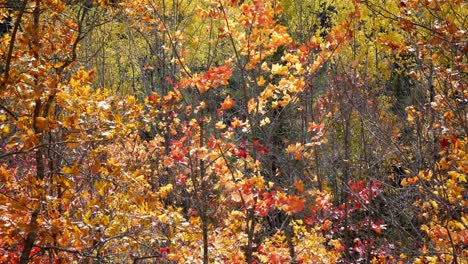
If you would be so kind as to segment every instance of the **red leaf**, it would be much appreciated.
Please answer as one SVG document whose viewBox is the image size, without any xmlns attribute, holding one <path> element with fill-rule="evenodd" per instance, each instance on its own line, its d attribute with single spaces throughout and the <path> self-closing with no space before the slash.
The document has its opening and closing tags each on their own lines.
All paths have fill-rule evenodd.
<svg viewBox="0 0 468 264">
<path fill-rule="evenodd" d="M 304 208 L 305 202 L 305 200 L 300 197 L 295 195 L 291 195 L 288 200 L 289 211 L 292 213 L 297 213 L 301 212 Z"/>
<path fill-rule="evenodd" d="M 159 249 L 159 253 L 164 257 L 168 254 L 170 253 L 170 247 L 164 247 L 166 248 L 161 248 Z"/>
<path fill-rule="evenodd" d="M 177 149 L 173 149 L 172 151 L 171 149 L 171 153 L 174 160 L 179 162 L 183 160 L 184 156 L 184 153 L 181 151 Z"/>
<path fill-rule="evenodd" d="M 440 143 L 442 148 L 446 148 L 450 143 L 448 139 L 449 138 L 443 138 Z"/>
<path fill-rule="evenodd" d="M 267 148 L 260 144 L 258 140 L 254 140 L 253 143 L 253 147 L 257 150 L 259 155 L 263 155 L 268 153 L 270 151 Z"/>
<path fill-rule="evenodd" d="M 236 153 L 237 156 L 241 158 L 247 158 L 247 154 L 245 150 L 245 148 L 241 147 L 239 147 Z"/>
</svg>

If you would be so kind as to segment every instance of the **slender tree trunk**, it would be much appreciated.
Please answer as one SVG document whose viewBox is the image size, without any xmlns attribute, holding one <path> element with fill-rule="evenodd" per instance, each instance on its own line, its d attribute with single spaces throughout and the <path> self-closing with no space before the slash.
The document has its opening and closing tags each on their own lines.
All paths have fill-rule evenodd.
<svg viewBox="0 0 468 264">
<path fill-rule="evenodd" d="M 19 263 L 22 264 L 27 264 L 29 261 L 29 257 L 33 246 L 36 239 L 37 233 L 36 231 L 30 231 L 27 236 L 25 242 L 24 241 L 23 251 L 21 255 Z M 29 226 L 32 230 L 34 230 L 37 223 L 37 218 L 41 210 L 41 205 L 39 205 L 39 206 L 32 214 Z"/>
<path fill-rule="evenodd" d="M 24 0 L 22 4 L 16 21 L 15 21 L 11 35 L 8 51 L 6 58 L 4 79 L 5 83 L 9 78 L 9 74 L 12 56 L 16 38 L 17 32 L 21 22 L 22 17 L 25 12 L 26 7 L 28 2 L 28 0 Z"/>
<path fill-rule="evenodd" d="M 246 255 L 246 263 L 250 264 L 253 263 L 253 244 L 255 225 L 255 211 L 254 209 L 250 209 L 247 213 L 247 223 L 246 232 L 248 237 L 247 246 L 246 251 L 245 249 Z"/>
<path fill-rule="evenodd" d="M 20 259 L 20 264 L 25 264 L 29 262 L 30 254 L 37 236 L 37 219 L 41 211 L 42 203 L 40 202 L 37 207 L 32 213 L 29 225 L 30 230 L 26 237 L 24 244 L 22 253 Z M 39 45 L 39 28 L 41 7 L 40 6 L 40 0 L 36 0 L 36 5 L 33 11 L 33 28 L 34 30 L 32 38 L 32 45 L 34 50 L 33 54 L 36 60 L 39 61 L 39 53 L 38 49 Z M 37 150 L 35 154 L 36 168 L 36 178 L 39 180 L 43 180 L 45 176 L 44 149 L 40 147 Z M 36 122 L 36 118 L 41 117 L 42 104 L 41 99 L 36 99 L 34 111 L 33 116 L 32 128 L 36 134 L 40 134 L 43 130 L 37 126 Z M 35 85 L 38 86 L 39 84 L 39 77 L 35 75 Z M 42 142 L 43 138 L 42 133 L 39 137 L 39 141 Z M 43 188 L 43 186 L 34 186 L 37 188 Z M 42 201 L 41 197 L 38 201 Z"/>
<path fill-rule="evenodd" d="M 291 220 L 288 220 L 288 224 L 286 230 L 286 236 L 289 250 L 289 254 L 291 259 L 291 263 L 295 264 L 296 263 L 297 263 L 296 257 L 295 248 L 293 241 L 294 235 L 294 230 L 291 223 Z"/>
<path fill-rule="evenodd" d="M 344 140 L 343 138 L 344 156 L 342 161 L 343 169 L 342 194 L 343 203 L 345 204 L 345 240 L 344 238 L 346 248 L 345 255 L 348 261 L 351 261 L 351 256 L 347 249 L 352 246 L 351 236 L 350 231 L 348 228 L 350 222 L 348 210 L 349 182 L 351 178 L 351 168 L 350 164 L 351 160 L 351 112 L 352 110 L 347 101 L 345 101 L 343 97 L 342 106 L 344 111 L 342 112 L 343 118 L 345 118 L 343 126 Z"/>
</svg>

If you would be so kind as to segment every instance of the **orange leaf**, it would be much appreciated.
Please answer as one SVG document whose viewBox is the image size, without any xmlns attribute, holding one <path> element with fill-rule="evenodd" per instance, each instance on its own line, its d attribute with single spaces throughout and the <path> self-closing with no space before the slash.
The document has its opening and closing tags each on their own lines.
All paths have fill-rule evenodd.
<svg viewBox="0 0 468 264">
<path fill-rule="evenodd" d="M 294 182 L 294 186 L 297 190 L 297 191 L 301 193 L 302 191 L 303 193 L 304 187 L 304 183 L 300 180 L 295 180 Z"/>
<path fill-rule="evenodd" d="M 230 96 L 227 96 L 221 105 L 220 110 L 225 111 L 223 110 L 227 110 L 231 108 L 235 102 Z"/>
<path fill-rule="evenodd" d="M 307 131 L 310 132 L 314 131 L 319 132 L 323 129 L 323 126 L 322 125 L 318 125 L 314 122 L 313 122 L 311 123 L 310 123 Z"/>
<path fill-rule="evenodd" d="M 36 119 L 36 123 L 35 123 L 38 128 L 42 130 L 47 130 L 48 128 L 48 123 L 46 118 L 42 117 L 37 117 Z"/>
<path fill-rule="evenodd" d="M 263 76 L 260 76 L 257 81 L 257 85 L 260 86 L 264 86 L 265 82 L 265 80 Z"/>
<path fill-rule="evenodd" d="M 247 108 L 249 113 L 255 112 L 257 107 L 257 103 L 254 98 L 252 98 L 248 101 L 248 105 Z"/>
<path fill-rule="evenodd" d="M 288 199 L 287 204 L 288 202 L 288 208 L 287 213 L 297 213 L 301 212 L 304 208 L 305 202 L 301 197 L 295 195 L 291 195 Z"/>
</svg>

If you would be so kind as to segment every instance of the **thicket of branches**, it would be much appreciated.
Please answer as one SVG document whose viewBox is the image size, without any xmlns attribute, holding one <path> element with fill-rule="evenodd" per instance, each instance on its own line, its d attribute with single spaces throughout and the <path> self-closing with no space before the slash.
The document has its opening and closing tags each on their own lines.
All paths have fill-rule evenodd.
<svg viewBox="0 0 468 264">
<path fill-rule="evenodd" d="M 215 1 L 155 0 L 24 0 L 20 1 L 0 0 L 0 262 L 12 263 L 404 263 L 464 263 L 468 256 L 466 156 L 468 91 L 466 87 L 467 47 L 466 29 L 467 5 L 463 0 L 346 1 L 318 0 Z"/>
</svg>

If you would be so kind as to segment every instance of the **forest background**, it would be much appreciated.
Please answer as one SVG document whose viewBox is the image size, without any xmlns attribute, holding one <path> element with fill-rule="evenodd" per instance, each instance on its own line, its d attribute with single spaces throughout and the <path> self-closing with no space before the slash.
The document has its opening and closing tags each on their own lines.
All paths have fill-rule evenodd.
<svg viewBox="0 0 468 264">
<path fill-rule="evenodd" d="M 260 0 L 0 0 L 0 263 L 468 263 L 467 179 L 468 163 L 466 152 L 468 91 L 466 87 L 468 47 L 466 29 L 468 10 L 465 0 Z"/>
</svg>

